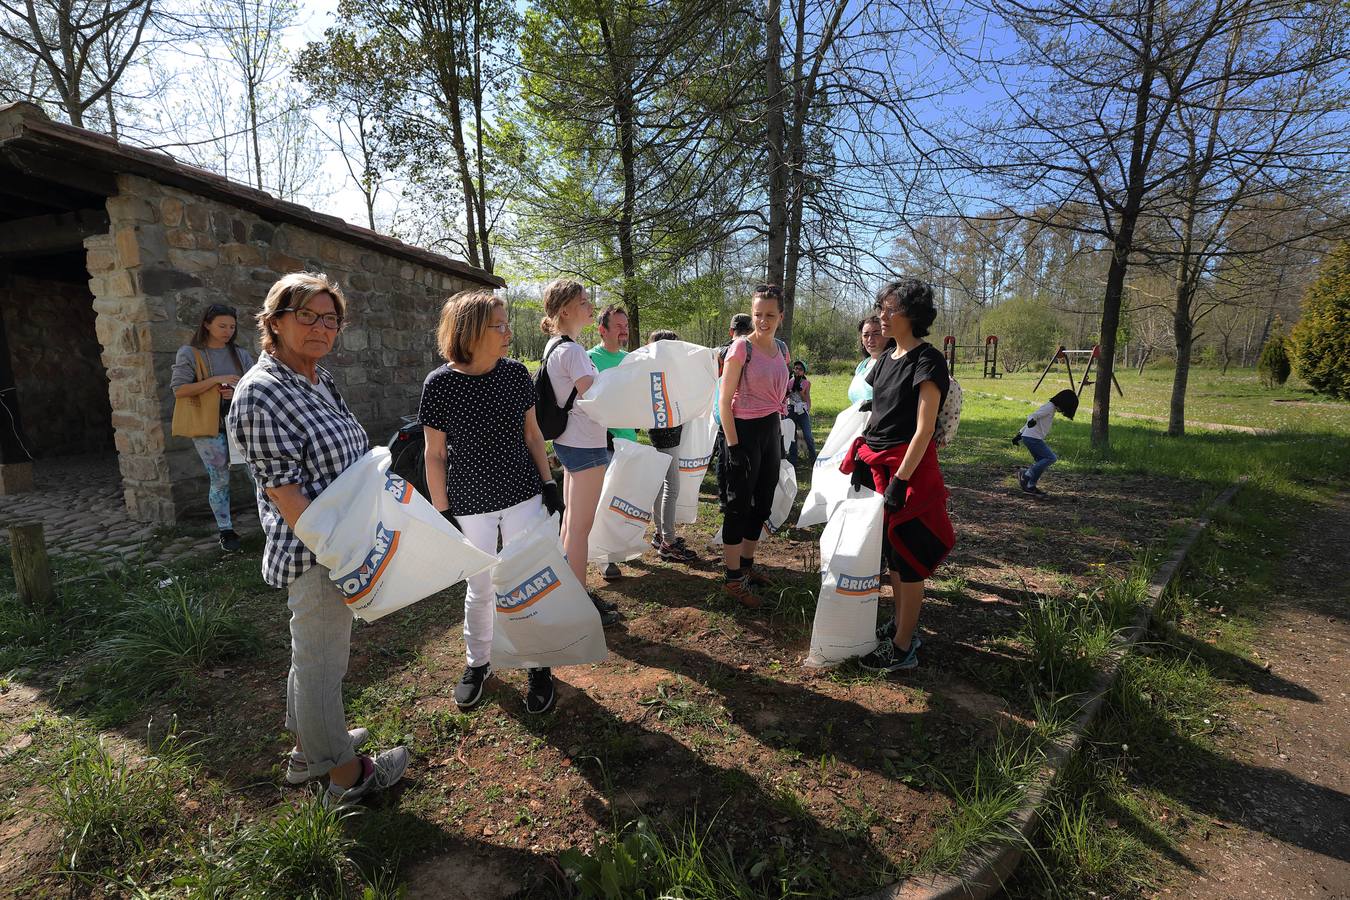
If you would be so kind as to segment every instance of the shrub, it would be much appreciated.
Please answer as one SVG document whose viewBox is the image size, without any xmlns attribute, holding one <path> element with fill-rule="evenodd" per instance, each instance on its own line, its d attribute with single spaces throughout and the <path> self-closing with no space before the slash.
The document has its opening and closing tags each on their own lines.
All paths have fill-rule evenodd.
<svg viewBox="0 0 1350 900">
<path fill-rule="evenodd" d="M 1057 324 L 1053 312 L 1043 304 L 1031 298 L 1016 298 L 1004 302 L 993 308 L 982 320 L 983 331 L 999 336 L 999 356 L 1006 371 L 1015 372 L 1035 361 L 1048 359 L 1055 347 Z"/>
<path fill-rule="evenodd" d="M 1344 400 L 1350 400 L 1350 241 L 1342 241 L 1322 262 L 1317 279 L 1309 288 L 1303 301 L 1301 318 L 1289 335 L 1289 349 L 1296 371 L 1314 390 Z"/>
<path fill-rule="evenodd" d="M 1263 384 L 1269 388 L 1281 386 L 1286 382 L 1291 372 L 1291 365 L 1286 348 L 1286 339 L 1278 320 L 1261 352 L 1258 364 L 1258 373 Z"/>
</svg>

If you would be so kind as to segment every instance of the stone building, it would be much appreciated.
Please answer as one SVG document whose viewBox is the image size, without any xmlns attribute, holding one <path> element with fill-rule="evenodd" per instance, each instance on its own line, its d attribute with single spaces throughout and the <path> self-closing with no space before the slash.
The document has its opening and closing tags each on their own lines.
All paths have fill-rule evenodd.
<svg viewBox="0 0 1350 900">
<path fill-rule="evenodd" d="M 170 435 L 173 398 L 169 374 L 176 350 L 187 341 L 206 306 L 220 301 L 239 308 L 240 342 L 257 353 L 257 336 L 253 318 L 271 284 L 282 274 L 303 270 L 323 271 L 343 284 L 349 303 L 349 324 L 326 363 L 374 441 L 383 442 L 405 414 L 415 412 L 423 376 L 438 364 L 433 335 L 442 299 L 460 289 L 505 286 L 502 279 L 456 260 L 416 248 L 152 152 L 120 144 L 101 134 L 50 121 L 36 106 L 21 103 L 0 107 L 0 425 L 0 489 L 23 489 L 26 459 L 115 452 L 128 514 L 141 522 L 175 522 L 188 512 L 205 513 L 205 474 L 189 440 Z"/>
</svg>

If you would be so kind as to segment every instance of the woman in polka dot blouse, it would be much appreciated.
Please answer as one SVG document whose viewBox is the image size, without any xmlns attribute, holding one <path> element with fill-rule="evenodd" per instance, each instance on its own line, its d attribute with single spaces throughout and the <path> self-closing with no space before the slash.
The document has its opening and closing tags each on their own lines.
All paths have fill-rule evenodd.
<svg viewBox="0 0 1350 900">
<path fill-rule="evenodd" d="M 548 467 L 546 444 L 535 417 L 536 389 L 523 363 L 507 358 L 512 335 L 503 301 L 489 292 L 465 291 L 450 297 L 443 307 L 437 335 L 439 350 L 447 362 L 426 377 L 418 414 L 424 428 L 426 479 L 431 501 L 476 547 L 495 554 L 500 540 L 523 531 L 545 516 L 563 511 L 562 494 Z M 490 570 L 468 579 L 463 630 L 468 664 L 454 695 L 459 708 L 472 708 L 481 701 L 490 666 L 495 606 Z M 525 703 L 529 713 L 542 713 L 553 707 L 555 698 L 550 669 L 531 669 Z"/>
</svg>

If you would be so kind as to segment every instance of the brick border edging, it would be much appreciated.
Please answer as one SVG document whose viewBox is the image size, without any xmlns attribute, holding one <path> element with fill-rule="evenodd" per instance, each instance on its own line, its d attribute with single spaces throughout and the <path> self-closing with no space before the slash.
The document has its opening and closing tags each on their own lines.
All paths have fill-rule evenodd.
<svg viewBox="0 0 1350 900">
<path fill-rule="evenodd" d="M 1062 768 L 1078 750 L 1118 675 L 1123 658 L 1144 635 L 1163 594 L 1183 564 L 1188 554 L 1219 512 L 1226 508 L 1246 481 L 1245 477 L 1223 491 L 1190 527 L 1172 555 L 1150 578 L 1147 594 L 1148 599 L 1131 624 L 1120 633 L 1106 665 L 1098 674 L 1087 700 L 1064 735 L 1048 746 L 1045 760 L 1027 788 L 1023 804 L 1008 819 L 1014 836 L 1012 841 L 978 847 L 967 855 L 954 875 L 931 875 L 905 879 L 856 900 L 985 900 L 999 891 L 1019 865 L 1039 823 L 1041 807 Z"/>
</svg>

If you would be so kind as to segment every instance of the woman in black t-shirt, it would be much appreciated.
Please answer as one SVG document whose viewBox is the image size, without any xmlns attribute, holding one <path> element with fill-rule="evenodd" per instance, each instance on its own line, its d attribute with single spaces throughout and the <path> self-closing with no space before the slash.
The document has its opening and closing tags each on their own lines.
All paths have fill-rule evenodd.
<svg viewBox="0 0 1350 900">
<path fill-rule="evenodd" d="M 548 466 L 545 442 L 535 417 L 536 389 L 525 365 L 507 358 L 512 335 L 503 301 L 489 292 L 461 292 L 445 301 L 437 336 L 441 354 L 449 362 L 427 375 L 418 412 L 426 440 L 426 479 L 431 501 L 478 548 L 495 555 L 499 540 L 526 530 L 540 518 L 563 509 L 562 496 Z M 490 666 L 495 602 L 490 571 L 468 578 L 463 629 L 468 661 L 453 698 L 460 708 L 472 708 L 481 701 Z M 553 707 L 555 697 L 549 668 L 530 669 L 526 709 L 539 714 Z"/>
<path fill-rule="evenodd" d="M 938 464 L 934 434 L 937 416 L 951 383 L 942 353 L 923 340 L 937 315 L 930 286 L 913 278 L 888 283 L 878 294 L 876 302 L 885 337 L 895 340 L 895 347 L 881 356 L 866 378 L 873 391 L 872 410 L 867 428 L 848 453 L 841 468 L 853 474 L 853 485 L 870 487 L 884 494 L 886 511 L 884 551 L 896 605 L 896 619 L 879 629 L 880 640 L 876 649 L 859 660 L 864 667 L 884 672 L 916 668 L 920 638 L 915 634 L 926 580 L 954 545 L 954 534 L 946 510 L 947 491 Z"/>
</svg>

